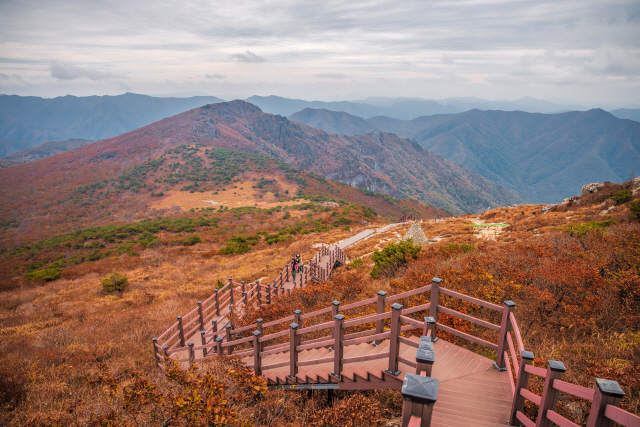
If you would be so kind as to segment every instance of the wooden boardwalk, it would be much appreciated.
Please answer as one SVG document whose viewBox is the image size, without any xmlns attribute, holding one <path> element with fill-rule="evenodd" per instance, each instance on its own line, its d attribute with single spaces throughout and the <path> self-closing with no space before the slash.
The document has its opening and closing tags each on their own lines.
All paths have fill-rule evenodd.
<svg viewBox="0 0 640 427">
<path fill-rule="evenodd" d="M 431 376 L 439 380 L 438 397 L 437 403 L 434 407 L 432 425 L 447 427 L 485 426 L 490 427 L 507 425 L 510 413 L 512 398 L 507 372 L 500 372 L 493 365 L 494 361 L 443 340 L 439 340 L 434 343 L 435 359 Z M 264 357 L 263 363 L 267 365 L 285 362 L 286 366 L 262 372 L 271 388 L 314 388 L 324 388 L 331 383 L 335 389 L 348 390 L 371 389 L 401 389 L 406 373 L 416 373 L 416 368 L 399 361 L 399 373 L 396 377 L 384 371 L 388 366 L 388 358 L 353 363 L 344 366 L 340 379 L 331 375 L 333 368 L 333 360 L 300 368 L 294 382 L 289 376 L 289 351 Z M 344 358 L 369 356 L 389 351 L 389 339 L 376 346 L 366 343 L 344 347 Z M 328 348 L 306 350 L 299 353 L 299 361 L 318 360 L 325 358 L 332 358 L 332 351 Z M 410 360 L 415 358 L 416 347 L 400 343 L 399 358 Z M 248 365 L 253 365 L 253 355 L 242 359 Z M 410 339 L 418 344 L 418 339 L 414 337 Z"/>
<path fill-rule="evenodd" d="M 326 280 L 335 266 L 346 261 L 345 253 L 337 245 L 330 248 L 324 246 L 294 282 L 287 268 L 270 285 L 229 282 L 173 325 L 158 338 L 153 338 L 154 355 L 158 366 L 166 366 L 167 361 L 176 360 L 186 365 L 226 354 L 237 355 L 258 376 L 264 376 L 269 387 L 295 390 L 314 389 L 368 390 L 377 389 L 401 389 L 403 397 L 402 427 L 447 427 L 523 425 L 527 427 L 579 427 L 574 423 L 555 412 L 560 392 L 592 402 L 587 427 L 611 427 L 614 422 L 625 427 L 640 427 L 640 417 L 618 408 L 624 392 L 617 382 L 597 378 L 594 390 L 561 381 L 566 368 L 562 362 L 549 360 L 547 369 L 533 366 L 534 355 L 525 349 L 514 311 L 514 301 L 504 301 L 502 306 L 459 293 L 441 286 L 442 279 L 434 278 L 432 284 L 394 295 L 379 291 L 378 296 L 342 306 L 337 300 L 328 307 L 306 314 L 296 309 L 292 315 L 268 322 L 258 319 L 252 324 L 237 328 L 233 324 L 243 313 L 248 305 L 271 304 L 273 298 L 305 285 L 308 280 Z M 498 342 L 491 342 L 441 323 L 437 316 L 441 312 L 498 333 Z M 500 323 L 486 321 L 442 305 L 452 298 L 499 313 Z M 495 361 L 438 338 L 438 329 L 496 352 Z M 544 379 L 543 395 L 532 394 L 527 388 L 531 375 Z M 525 399 L 539 407 L 535 421 L 524 414 Z M 371 234 L 369 229 L 342 243 L 351 244 Z M 428 303 L 420 295 L 429 297 Z"/>
</svg>

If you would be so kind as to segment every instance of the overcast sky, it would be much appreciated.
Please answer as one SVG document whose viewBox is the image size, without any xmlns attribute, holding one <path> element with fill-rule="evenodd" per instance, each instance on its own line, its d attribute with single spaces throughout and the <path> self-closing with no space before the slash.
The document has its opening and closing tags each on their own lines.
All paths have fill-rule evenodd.
<svg viewBox="0 0 640 427">
<path fill-rule="evenodd" d="M 514 99 L 526 96 L 558 100 L 573 100 L 586 105 L 640 103 L 640 2 L 611 0 L 539 1 L 410 1 L 246 1 L 238 0 L 192 1 L 182 0 L 126 1 L 0 0 L 0 93 L 39 96 L 120 94 L 127 91 L 152 94 L 199 91 L 229 99 L 242 98 L 255 94 L 326 100 L 356 99 L 367 96 L 409 96 L 438 99 L 454 96 L 477 96 L 489 99 Z"/>
</svg>

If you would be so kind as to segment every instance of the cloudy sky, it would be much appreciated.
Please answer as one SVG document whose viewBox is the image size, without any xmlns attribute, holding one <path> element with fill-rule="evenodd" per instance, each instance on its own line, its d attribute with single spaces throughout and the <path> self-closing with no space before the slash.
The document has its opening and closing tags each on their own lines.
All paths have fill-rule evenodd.
<svg viewBox="0 0 640 427">
<path fill-rule="evenodd" d="M 640 103 L 640 2 L 611 0 L 531 1 L 382 0 L 378 1 L 211 1 L 165 0 L 143 1 L 0 0 L 0 93 L 43 96 L 120 94 L 126 91 L 151 94 L 199 91 L 229 99 L 242 98 L 255 94 L 326 100 L 357 99 L 366 96 L 409 96 L 438 99 L 454 96 L 477 96 L 489 99 L 514 99 L 526 96 L 556 100 L 573 100 L 586 105 Z"/>
</svg>

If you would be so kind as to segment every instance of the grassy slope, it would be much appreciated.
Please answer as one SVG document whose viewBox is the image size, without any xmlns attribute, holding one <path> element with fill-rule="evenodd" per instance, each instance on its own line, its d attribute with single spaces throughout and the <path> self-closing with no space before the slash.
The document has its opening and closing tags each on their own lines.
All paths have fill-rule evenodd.
<svg viewBox="0 0 640 427">
<path fill-rule="evenodd" d="M 535 365 L 543 367 L 547 359 L 561 360 L 568 366 L 566 380 L 592 388 L 594 376 L 618 380 L 627 393 L 622 406 L 634 412 L 639 412 L 640 332 L 640 225 L 631 221 L 627 203 L 616 207 L 606 215 L 599 215 L 607 201 L 607 194 L 594 196 L 583 204 L 560 207 L 544 215 L 538 205 L 496 209 L 477 217 L 467 216 L 423 223 L 426 236 L 452 235 L 423 249 L 418 259 L 389 279 L 370 279 L 371 252 L 402 235 L 409 225 L 361 243 L 347 250 L 348 257 L 363 257 L 364 267 L 339 269 L 329 282 L 296 291 L 262 311 L 251 313 L 248 322 L 259 316 L 269 321 L 299 308 L 304 312 L 327 306 L 334 298 L 346 303 L 372 297 L 378 289 L 396 293 L 422 286 L 435 276 L 444 278 L 444 286 L 496 303 L 508 298 L 517 302 L 516 313 L 528 349 L 536 354 Z M 16 409 L 2 412 L 3 422 L 16 424 L 43 423 L 54 419 L 69 420 L 66 410 L 76 397 L 89 396 L 84 375 L 97 370 L 100 363 L 107 363 L 116 376 L 124 379 L 133 368 L 155 379 L 150 340 L 174 321 L 176 315 L 192 310 L 195 302 L 210 295 L 217 281 L 232 277 L 245 281 L 273 277 L 292 253 L 301 253 L 306 260 L 313 253 L 312 244 L 334 242 L 359 231 L 357 224 L 367 210 L 342 207 L 290 212 L 291 217 L 284 220 L 284 212 L 193 212 L 187 216 L 217 219 L 217 226 L 194 226 L 205 242 L 191 246 L 171 245 L 170 241 L 188 236 L 192 231 L 157 233 L 164 244 L 144 250 L 141 246 L 130 247 L 139 255 L 116 255 L 68 268 L 61 279 L 38 286 L 28 285 L 4 293 L 0 307 L 1 335 L 5 344 L 0 355 L 4 389 L 14 392 Z M 278 425 L 299 426 L 315 413 L 329 417 L 318 394 L 315 401 L 306 401 L 296 394 L 269 391 L 255 408 L 239 408 L 242 417 L 258 424 L 267 422 L 265 412 L 256 408 L 282 408 L 275 421 Z M 314 234 L 300 234 L 270 246 L 262 239 L 247 255 L 219 255 L 217 251 L 233 233 L 252 235 L 264 230 L 272 233 L 309 221 L 308 214 L 329 228 Z M 401 401 L 397 392 L 362 393 L 388 419 L 398 413 Z M 122 295 L 103 293 L 98 279 L 116 270 L 129 276 L 130 286 Z M 574 237 L 560 226 L 613 219 L 619 224 Z M 560 399 L 560 411 L 579 424 L 586 420 L 586 404 Z M 481 236 L 473 223 L 510 223 L 494 240 Z M 496 322 L 489 314 L 445 299 L 445 305 Z M 333 220 L 343 215 L 354 221 L 351 232 L 331 226 Z M 492 341 L 496 336 L 460 321 L 456 326 Z M 532 382 L 532 391 L 540 393 L 542 383 Z M 345 413 L 358 413 L 351 406 L 338 408 Z M 340 393 L 347 400 L 357 393 Z M 96 407 L 91 400 L 82 407 Z M 443 315 L 445 323 L 453 320 Z"/>
</svg>

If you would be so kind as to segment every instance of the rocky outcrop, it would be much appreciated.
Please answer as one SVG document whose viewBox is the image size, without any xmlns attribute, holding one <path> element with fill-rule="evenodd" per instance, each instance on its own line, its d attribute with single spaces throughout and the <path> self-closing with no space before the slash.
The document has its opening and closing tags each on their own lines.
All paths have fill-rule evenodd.
<svg viewBox="0 0 640 427">
<path fill-rule="evenodd" d="M 399 241 L 404 241 L 412 239 L 413 243 L 423 245 L 430 242 L 430 241 L 426 236 L 419 223 L 416 221 L 410 228 L 403 238 Z"/>
</svg>

